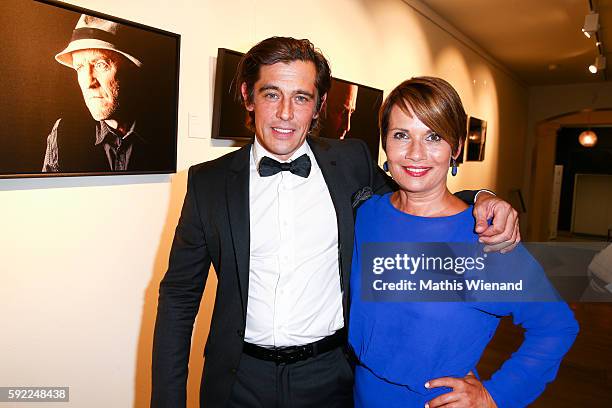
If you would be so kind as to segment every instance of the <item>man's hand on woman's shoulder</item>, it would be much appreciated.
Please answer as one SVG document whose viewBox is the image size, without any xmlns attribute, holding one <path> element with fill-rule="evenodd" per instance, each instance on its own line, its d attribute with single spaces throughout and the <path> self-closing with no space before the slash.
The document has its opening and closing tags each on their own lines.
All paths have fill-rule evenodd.
<svg viewBox="0 0 612 408">
<path fill-rule="evenodd" d="M 479 236 L 479 242 L 484 243 L 486 252 L 497 252 L 506 253 L 513 250 L 520 242 L 519 220 L 518 213 L 509 203 L 490 193 L 483 191 L 479 193 L 474 205 L 473 214 L 476 221 L 475 231 Z M 492 224 L 489 225 L 488 220 L 492 218 Z"/>
</svg>

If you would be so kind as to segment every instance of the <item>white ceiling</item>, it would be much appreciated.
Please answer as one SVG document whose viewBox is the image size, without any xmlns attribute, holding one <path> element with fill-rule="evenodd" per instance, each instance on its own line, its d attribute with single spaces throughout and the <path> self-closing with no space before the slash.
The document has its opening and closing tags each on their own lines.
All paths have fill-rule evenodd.
<svg viewBox="0 0 612 408">
<path fill-rule="evenodd" d="M 603 44 L 603 51 L 607 58 L 607 69 L 594 75 L 587 71 L 588 66 L 593 63 L 598 52 L 594 38 L 587 39 L 581 31 L 585 16 L 589 11 L 589 0 L 420 0 L 425 4 L 496 59 L 526 83 L 530 85 L 541 85 L 604 81 L 612 79 L 612 24 L 612 0 L 592 0 L 593 8 L 599 12 L 600 29 L 598 35 Z"/>
</svg>

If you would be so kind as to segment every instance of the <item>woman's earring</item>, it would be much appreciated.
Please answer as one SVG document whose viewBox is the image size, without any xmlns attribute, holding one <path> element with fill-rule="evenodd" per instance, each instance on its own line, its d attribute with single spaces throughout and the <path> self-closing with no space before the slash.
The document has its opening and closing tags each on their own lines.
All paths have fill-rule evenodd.
<svg viewBox="0 0 612 408">
<path fill-rule="evenodd" d="M 451 174 L 452 176 L 456 176 L 458 171 L 457 163 L 455 159 L 453 157 L 451 162 L 452 164 Z"/>
<path fill-rule="evenodd" d="M 386 160 L 383 164 L 383 167 L 382 167 L 385 172 L 388 172 L 389 170 L 388 162 Z"/>
</svg>

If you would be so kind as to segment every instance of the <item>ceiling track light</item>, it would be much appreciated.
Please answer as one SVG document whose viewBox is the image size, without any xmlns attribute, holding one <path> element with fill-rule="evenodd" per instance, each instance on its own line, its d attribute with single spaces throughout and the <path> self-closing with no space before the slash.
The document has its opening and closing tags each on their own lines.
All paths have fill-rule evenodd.
<svg viewBox="0 0 612 408">
<path fill-rule="evenodd" d="M 584 24 L 581 30 L 586 37 L 590 39 L 590 38 L 594 37 L 597 53 L 594 63 L 588 66 L 588 71 L 593 74 L 596 74 L 603 69 L 603 79 L 606 80 L 606 74 L 605 70 L 606 66 L 606 59 L 604 56 L 603 45 L 601 37 L 599 32 L 600 28 L 599 21 L 599 14 L 594 9 L 592 0 L 588 0 L 589 12 L 585 17 Z"/>
<path fill-rule="evenodd" d="M 600 70 L 602 70 L 606 68 L 606 57 L 600 54 L 596 58 L 594 64 L 591 64 L 588 69 L 593 74 L 597 73 Z"/>
<path fill-rule="evenodd" d="M 592 38 L 599 29 L 599 14 L 592 11 L 585 16 L 585 21 L 583 26 L 582 31 L 587 38 Z"/>
</svg>

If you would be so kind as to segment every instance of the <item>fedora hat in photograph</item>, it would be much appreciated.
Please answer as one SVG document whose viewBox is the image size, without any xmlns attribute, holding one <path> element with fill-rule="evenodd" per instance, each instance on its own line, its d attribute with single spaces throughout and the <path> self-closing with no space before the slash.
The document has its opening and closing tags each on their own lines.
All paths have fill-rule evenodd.
<svg viewBox="0 0 612 408">
<path fill-rule="evenodd" d="M 126 39 L 122 29 L 122 25 L 118 23 L 96 17 L 94 17 L 83 14 L 79 19 L 73 32 L 70 42 L 66 48 L 54 57 L 59 63 L 68 67 L 73 68 L 72 61 L 72 52 L 80 50 L 91 49 L 101 49 L 113 51 L 121 54 L 137 66 L 141 67 L 142 63 L 139 59 L 127 52 Z"/>
</svg>

